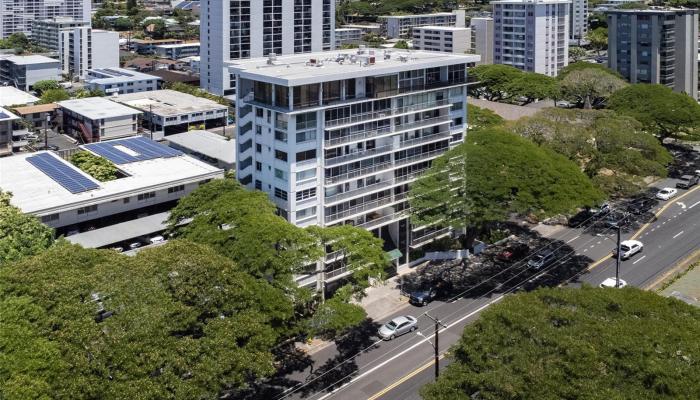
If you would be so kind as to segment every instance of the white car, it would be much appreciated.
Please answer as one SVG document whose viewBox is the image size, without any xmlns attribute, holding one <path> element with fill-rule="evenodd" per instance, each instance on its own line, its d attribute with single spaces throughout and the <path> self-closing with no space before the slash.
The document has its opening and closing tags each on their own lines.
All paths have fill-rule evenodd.
<svg viewBox="0 0 700 400">
<path fill-rule="evenodd" d="M 643 243 L 639 241 L 635 240 L 626 240 L 621 242 L 620 246 L 621 260 L 627 259 L 638 253 L 643 251 Z M 613 248 L 613 255 L 617 258 L 617 248 Z"/>
<path fill-rule="evenodd" d="M 674 188 L 667 188 L 669 187 L 661 189 L 656 195 L 656 198 L 663 200 L 668 200 L 671 198 L 676 196 L 678 191 Z"/>
<path fill-rule="evenodd" d="M 618 280 L 616 285 L 616 278 L 614 277 L 609 277 L 611 278 L 606 278 L 600 285 L 601 288 L 623 288 L 627 286 L 627 284 L 624 280 L 620 279 Z"/>
<path fill-rule="evenodd" d="M 417 328 L 417 320 L 415 317 L 406 315 L 408 316 L 400 316 L 393 319 L 384 325 L 379 329 L 378 334 L 382 339 L 387 340 L 391 340 L 399 336 L 414 330 Z"/>
<path fill-rule="evenodd" d="M 151 238 L 150 239 L 150 244 L 154 244 L 163 243 L 165 240 L 163 236 L 159 235 Z"/>
</svg>

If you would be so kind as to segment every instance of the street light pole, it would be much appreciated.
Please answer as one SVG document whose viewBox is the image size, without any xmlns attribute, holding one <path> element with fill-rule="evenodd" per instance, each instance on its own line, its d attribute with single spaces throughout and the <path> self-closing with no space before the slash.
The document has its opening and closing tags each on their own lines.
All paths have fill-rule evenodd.
<svg viewBox="0 0 700 400">
<path fill-rule="evenodd" d="M 617 231 L 617 248 L 616 267 L 615 276 L 616 282 L 614 287 L 619 288 L 620 284 L 619 279 L 619 275 L 621 259 L 621 228 L 618 222 Z"/>
<path fill-rule="evenodd" d="M 434 321 L 435 336 L 434 353 L 435 375 L 435 379 L 437 380 L 439 376 L 439 330 L 440 326 L 447 329 L 447 326 L 440 321 L 440 320 L 436 318 L 431 316 L 426 312 L 424 315 Z"/>
</svg>

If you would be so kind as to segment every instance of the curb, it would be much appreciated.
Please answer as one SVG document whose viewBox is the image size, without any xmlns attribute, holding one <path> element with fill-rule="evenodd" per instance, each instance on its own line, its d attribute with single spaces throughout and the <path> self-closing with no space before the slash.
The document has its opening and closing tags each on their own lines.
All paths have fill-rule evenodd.
<svg viewBox="0 0 700 400">
<path fill-rule="evenodd" d="M 670 270 L 651 283 L 647 285 L 644 289 L 657 291 L 664 283 L 670 279 L 673 279 L 683 274 L 691 265 L 700 260 L 700 250 L 697 250 L 692 253 L 679 262 Z"/>
</svg>

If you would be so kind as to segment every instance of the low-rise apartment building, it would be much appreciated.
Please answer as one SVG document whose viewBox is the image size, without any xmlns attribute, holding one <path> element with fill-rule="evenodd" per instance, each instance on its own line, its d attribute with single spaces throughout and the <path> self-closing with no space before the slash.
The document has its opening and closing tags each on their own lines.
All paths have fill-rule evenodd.
<svg viewBox="0 0 700 400">
<path fill-rule="evenodd" d="M 6 156 L 18 151 L 23 147 L 29 144 L 26 138 L 28 132 L 27 127 L 22 124 L 20 117 L 3 108 L 0 108 L 0 156 Z M 11 170 L 5 170 L 5 173 L 9 175 Z"/>
<path fill-rule="evenodd" d="M 459 54 L 465 54 L 470 51 L 471 39 L 471 32 L 470 28 L 447 27 L 439 26 L 425 26 L 413 28 L 413 39 L 412 44 L 414 49 L 427 51 L 444 52 Z"/>
<path fill-rule="evenodd" d="M 139 54 L 146 55 L 150 55 L 155 54 L 156 46 L 162 45 L 179 44 L 183 43 L 183 40 L 177 39 L 132 39 L 130 42 L 131 50 L 132 50 Z"/>
<path fill-rule="evenodd" d="M 49 57 L 38 55 L 29 55 L 25 56 L 11 55 L 4 55 L 0 57 L 0 81 L 24 91 L 28 91 L 32 89 L 34 83 L 43 80 L 54 80 L 58 81 L 62 80 L 60 65 L 60 61 Z"/>
<path fill-rule="evenodd" d="M 196 56 L 200 55 L 200 42 L 194 42 L 192 43 L 166 44 L 154 46 L 154 54 L 160 57 L 176 60 L 187 57 Z"/>
<path fill-rule="evenodd" d="M 426 26 L 446 26 L 465 27 L 465 14 L 464 10 L 457 10 L 454 12 L 445 12 L 429 14 L 407 15 L 394 15 L 380 16 L 379 20 L 381 24 L 381 34 L 388 38 L 397 38 L 410 39 L 412 34 L 412 29 L 417 27 Z"/>
<path fill-rule="evenodd" d="M 11 202 L 25 213 L 37 216 L 46 224 L 56 229 L 57 235 L 66 235 L 69 240 L 87 247 L 107 247 L 164 230 L 168 212 L 179 199 L 209 180 L 223 177 L 223 171 L 168 147 L 141 137 L 137 137 L 80 146 L 84 149 L 111 161 L 118 168 L 118 179 L 102 182 L 96 180 L 52 152 L 22 153 L 0 159 L 0 171 L 14 171 L 10 174 L 0 174 L 0 190 L 13 192 Z"/>
<path fill-rule="evenodd" d="M 240 96 L 236 104 L 237 177 L 247 188 L 265 191 L 277 206 L 281 216 L 298 226 L 350 224 L 367 229 L 384 240 L 386 249 L 399 250 L 399 265 L 407 266 L 409 250 L 435 234 L 436 229 L 412 226 L 408 217 L 408 185 L 431 166 L 431 161 L 464 140 L 466 121 L 466 98 L 467 65 L 476 61 L 476 56 L 423 52 L 374 51 L 361 48 L 353 51 L 329 52 L 245 60 L 230 63 L 229 71 L 235 77 Z M 320 287 L 347 274 L 332 255 L 298 280 L 299 284 Z"/>
<path fill-rule="evenodd" d="M 359 45 L 362 40 L 363 34 L 362 30 L 358 28 L 335 28 L 335 39 L 336 43 L 335 47 L 339 49 L 344 45 Z"/>
<path fill-rule="evenodd" d="M 103 97 L 86 98 L 69 100 L 58 102 L 62 131 L 83 143 L 90 143 L 136 135 L 138 131 L 138 118 L 142 113 L 135 109 L 109 100 Z"/>
<path fill-rule="evenodd" d="M 151 75 L 123 68 L 101 68 L 97 69 L 88 70 L 85 82 L 88 87 L 93 90 L 100 90 L 107 94 L 114 94 L 112 93 L 125 94 L 156 90 L 160 87 L 161 78 Z"/>
</svg>

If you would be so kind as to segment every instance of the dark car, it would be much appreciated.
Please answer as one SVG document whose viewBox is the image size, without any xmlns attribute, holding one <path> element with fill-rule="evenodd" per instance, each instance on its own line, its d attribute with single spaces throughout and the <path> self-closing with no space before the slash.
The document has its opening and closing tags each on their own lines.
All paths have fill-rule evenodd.
<svg viewBox="0 0 700 400">
<path fill-rule="evenodd" d="M 529 250 L 529 248 L 526 244 L 522 243 L 516 243 L 509 246 L 502 251 L 496 255 L 496 259 L 500 261 L 506 262 L 510 262 L 519 260 L 526 256 Z"/>
<path fill-rule="evenodd" d="M 684 189 L 688 189 L 692 187 L 697 184 L 698 184 L 698 179 L 699 179 L 697 175 L 684 175 L 679 178 L 679 180 L 676 184 L 676 188 Z"/>
<path fill-rule="evenodd" d="M 614 228 L 620 228 L 625 226 L 630 223 L 631 219 L 629 214 L 620 212 L 612 212 L 605 217 L 604 223 L 607 227 Z"/>
<path fill-rule="evenodd" d="M 436 298 L 437 294 L 437 290 L 434 288 L 423 289 L 414 291 L 410 293 L 409 298 L 409 303 L 416 305 L 424 306 Z"/>
<path fill-rule="evenodd" d="M 628 205 L 627 210 L 631 213 L 636 215 L 640 215 L 645 213 L 649 211 L 657 204 L 656 200 L 648 198 L 642 198 L 632 202 Z"/>
</svg>

